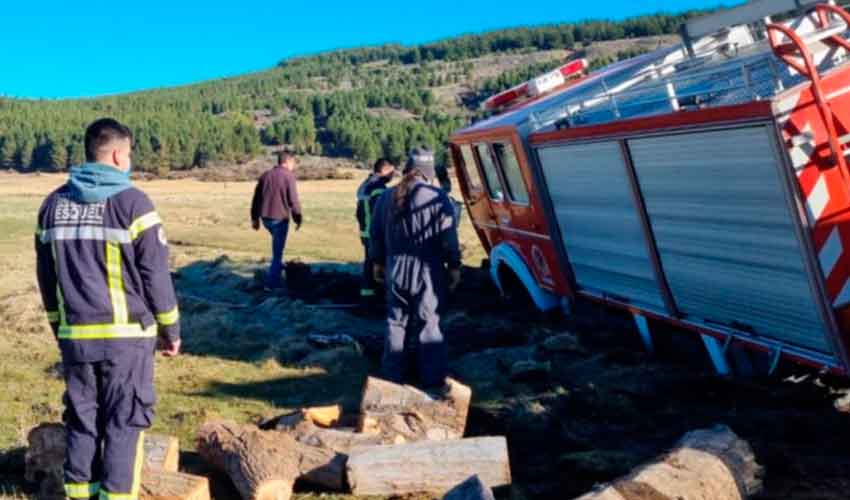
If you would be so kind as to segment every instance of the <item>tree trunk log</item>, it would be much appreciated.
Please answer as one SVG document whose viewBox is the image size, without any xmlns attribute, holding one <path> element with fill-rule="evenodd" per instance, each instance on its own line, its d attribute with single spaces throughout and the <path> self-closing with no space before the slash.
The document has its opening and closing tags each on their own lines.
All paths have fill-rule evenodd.
<svg viewBox="0 0 850 500">
<path fill-rule="evenodd" d="M 208 478 L 164 470 L 152 471 L 146 470 L 144 474 L 140 492 L 140 500 L 210 500 L 210 493 Z"/>
<path fill-rule="evenodd" d="M 347 469 L 349 484 L 354 495 L 392 495 L 422 492 L 441 494 L 473 475 L 478 475 L 482 482 L 490 488 L 511 484 L 511 477 L 506 439 L 502 437 L 483 437 L 448 441 L 411 443 L 398 445 L 360 447 L 353 449 L 348 460 Z"/>
<path fill-rule="evenodd" d="M 179 441 L 174 437 L 145 433 L 144 452 L 145 452 L 140 495 L 141 500 L 209 500 L 210 496 L 207 478 L 178 473 L 179 459 Z M 63 487 L 63 466 L 66 448 L 66 433 L 63 425 L 57 423 L 41 424 L 30 432 L 28 437 L 29 447 L 26 454 L 26 467 L 25 478 L 29 483 L 41 480 L 39 498 L 65 498 Z"/>
<path fill-rule="evenodd" d="M 30 482 L 35 482 L 41 473 L 48 474 L 50 470 L 57 469 L 61 472 L 64 463 L 66 448 L 66 433 L 63 424 L 57 423 L 46 423 L 38 426 L 31 430 L 28 436 L 29 447 L 26 453 L 26 464 L 25 479 Z M 153 471 L 163 470 L 177 473 L 179 466 L 179 440 L 174 437 L 162 435 L 145 433 L 144 450 L 144 468 Z"/>
<path fill-rule="evenodd" d="M 435 399 L 426 393 L 412 386 L 400 385 L 373 377 L 369 377 L 364 388 L 358 432 L 379 435 L 385 444 L 396 444 L 426 440 L 446 440 L 463 438 L 471 396 L 471 388 L 451 379 L 447 379 L 449 390 L 443 399 Z"/>
<path fill-rule="evenodd" d="M 144 467 L 150 470 L 173 472 L 178 472 L 179 468 L 179 440 L 175 437 L 170 436 L 146 433 L 144 443 Z"/>
<path fill-rule="evenodd" d="M 300 443 L 287 433 L 275 431 L 262 431 L 251 425 L 242 426 L 228 421 L 207 422 L 198 432 L 198 450 L 201 456 L 214 467 L 228 474 L 245 500 L 288 499 L 295 480 L 300 478 L 329 489 L 340 491 L 345 489 L 344 467 L 346 457 L 329 449 Z M 285 496 L 274 496 L 286 491 Z"/>
<path fill-rule="evenodd" d="M 295 449 L 297 444 L 290 436 L 280 435 L 275 439 L 271 439 L 258 429 L 229 422 L 212 422 L 203 425 L 198 433 L 198 452 L 211 465 L 227 474 L 244 500 L 290 500 L 295 479 L 298 475 L 298 463 Z"/>
<path fill-rule="evenodd" d="M 445 494 L 442 500 L 495 500 L 492 489 L 484 485 L 477 476 L 473 476 Z"/>
<path fill-rule="evenodd" d="M 757 464 L 752 450 L 747 442 L 740 439 L 728 427 L 720 425 L 713 428 L 694 431 L 686 434 L 673 450 L 656 462 L 638 468 L 625 477 L 582 496 L 577 500 L 627 500 L 649 498 L 661 500 L 742 500 L 757 493 L 761 488 L 762 467 Z"/>
<path fill-rule="evenodd" d="M 334 429 L 327 429 L 316 426 L 313 422 L 303 419 L 293 425 L 294 420 L 288 420 L 286 424 L 278 423 L 277 429 L 294 437 L 299 443 L 328 449 L 338 453 L 347 455 L 354 446 L 366 446 L 383 444 L 381 437 L 376 435 L 357 433 L 352 430 Z"/>
</svg>

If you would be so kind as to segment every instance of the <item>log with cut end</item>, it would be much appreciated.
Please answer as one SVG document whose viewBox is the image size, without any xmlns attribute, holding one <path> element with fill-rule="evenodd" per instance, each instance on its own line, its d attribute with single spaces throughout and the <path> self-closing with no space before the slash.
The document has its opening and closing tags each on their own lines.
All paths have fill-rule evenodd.
<svg viewBox="0 0 850 500">
<path fill-rule="evenodd" d="M 322 428 L 315 425 L 312 421 L 302 418 L 297 421 L 293 419 L 281 419 L 277 425 L 277 429 L 290 435 L 303 444 L 328 449 L 338 453 L 347 455 L 351 449 L 357 446 L 379 445 L 383 444 L 380 436 L 369 434 L 356 433 L 351 430 Z"/>
<path fill-rule="evenodd" d="M 247 500 L 284 499 L 290 498 L 294 481 L 299 478 L 337 491 L 345 489 L 344 469 L 346 457 L 329 449 L 299 443 L 287 433 L 275 431 L 262 431 L 253 425 L 240 425 L 226 421 L 207 422 L 198 432 L 198 450 L 200 455 L 214 467 L 226 473 L 231 479 L 242 497 Z"/>
<path fill-rule="evenodd" d="M 210 494 L 209 483 L 207 478 L 167 470 L 151 471 L 146 470 L 143 474 L 143 478 L 140 491 L 140 500 L 210 500 Z"/>
<path fill-rule="evenodd" d="M 483 437 L 446 441 L 426 441 L 396 445 L 359 447 L 352 450 L 346 467 L 349 484 L 354 495 L 396 495 L 423 492 L 440 494 L 454 487 L 473 475 L 477 475 L 486 486 L 491 488 L 511 484 L 511 477 L 506 439 L 502 437 Z"/>
<path fill-rule="evenodd" d="M 492 489 L 483 484 L 477 475 L 471 477 L 445 494 L 442 500 L 495 500 Z"/>
<path fill-rule="evenodd" d="M 40 475 L 49 475 L 51 470 L 62 469 L 65 457 L 66 443 L 66 432 L 63 424 L 57 423 L 46 423 L 38 426 L 31 430 L 28 436 L 29 445 L 26 455 L 26 464 L 25 479 L 30 482 L 35 482 Z M 179 467 L 179 440 L 174 437 L 156 434 L 145 433 L 144 444 L 144 468 L 154 471 L 163 470 L 176 472 Z"/>
<path fill-rule="evenodd" d="M 471 397 L 471 389 L 452 379 L 447 379 L 447 391 L 441 398 L 435 398 L 425 392 L 411 386 L 397 384 L 377 378 L 369 377 L 364 388 L 358 432 L 379 435 L 384 443 L 393 444 L 426 440 L 437 440 L 460 439 L 464 434 Z"/>
<path fill-rule="evenodd" d="M 340 420 L 342 411 L 339 405 L 305 408 L 287 415 L 280 417 L 277 426 L 279 427 L 292 427 L 305 420 L 307 420 L 319 426 L 327 428 L 336 425 Z"/>
<path fill-rule="evenodd" d="M 757 493 L 761 488 L 762 467 L 757 464 L 752 450 L 747 442 L 739 438 L 728 427 L 720 425 L 710 429 L 697 430 L 686 434 L 673 450 L 654 463 L 639 467 L 627 476 L 582 496 L 577 500 L 629 500 L 635 498 L 648 498 L 686 500 L 741 500 Z"/>
</svg>

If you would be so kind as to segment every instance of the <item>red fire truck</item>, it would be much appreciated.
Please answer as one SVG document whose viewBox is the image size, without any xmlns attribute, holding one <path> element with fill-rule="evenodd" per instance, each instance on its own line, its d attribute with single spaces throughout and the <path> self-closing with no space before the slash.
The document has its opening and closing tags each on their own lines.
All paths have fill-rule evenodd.
<svg viewBox="0 0 850 500">
<path fill-rule="evenodd" d="M 582 60 L 493 97 L 486 104 L 498 113 L 453 134 L 449 145 L 469 214 L 490 257 L 492 278 L 503 290 L 508 280 L 522 284 L 540 310 L 570 305 L 582 297 L 631 312 L 644 339 L 651 340 L 647 319 L 665 322 L 700 334 L 719 372 L 729 372 L 725 354 L 731 345 L 744 345 L 768 353 L 772 371 L 783 358 L 846 374 L 850 373 L 850 174 L 845 157 L 850 151 L 850 44 L 846 38 L 850 15 L 830 2 L 811 0 L 755 0 L 736 8 L 695 19 L 682 27 L 682 43 L 608 66 L 586 75 Z"/>
</svg>

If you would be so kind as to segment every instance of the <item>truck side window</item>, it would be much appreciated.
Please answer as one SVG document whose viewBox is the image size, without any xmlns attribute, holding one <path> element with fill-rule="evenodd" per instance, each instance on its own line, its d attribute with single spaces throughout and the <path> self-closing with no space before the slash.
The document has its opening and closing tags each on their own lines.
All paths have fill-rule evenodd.
<svg viewBox="0 0 850 500">
<path fill-rule="evenodd" d="M 529 205 L 529 194 L 513 148 L 509 143 L 494 143 L 492 146 L 499 163 L 502 169 L 507 186 L 508 193 L 510 200 L 516 203 L 525 205 Z"/>
<path fill-rule="evenodd" d="M 476 144 L 477 153 L 484 175 L 490 197 L 496 201 L 500 201 L 504 199 L 504 195 L 503 190 L 496 165 L 487 144 Z"/>
<path fill-rule="evenodd" d="M 460 150 L 463 164 L 462 168 L 468 183 L 469 189 L 472 191 L 481 191 L 483 187 L 481 179 L 471 146 L 469 145 L 461 145 Z"/>
</svg>

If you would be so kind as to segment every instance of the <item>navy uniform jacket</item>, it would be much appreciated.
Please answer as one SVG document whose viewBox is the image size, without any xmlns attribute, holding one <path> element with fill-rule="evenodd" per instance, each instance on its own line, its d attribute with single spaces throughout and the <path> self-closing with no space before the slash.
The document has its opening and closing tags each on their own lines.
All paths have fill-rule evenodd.
<svg viewBox="0 0 850 500">
<path fill-rule="evenodd" d="M 153 349 L 157 334 L 172 340 L 180 339 L 179 316 L 175 292 L 169 269 L 168 247 L 162 223 L 149 198 L 140 190 L 130 187 L 100 202 L 82 203 L 72 198 L 69 187 L 65 185 L 48 196 L 39 212 L 35 240 L 38 282 L 48 319 L 58 338 L 64 359 L 68 362 L 97 362 L 113 358 L 131 348 Z"/>
<path fill-rule="evenodd" d="M 404 267 L 411 266 L 416 269 L 415 274 L 425 271 L 434 275 L 437 280 L 442 281 L 445 266 L 456 269 L 461 267 L 461 253 L 458 239 L 456 211 L 447 195 L 440 189 L 418 181 L 412 188 L 407 205 L 400 209 L 393 206 L 395 188 L 386 191 L 380 198 L 375 211 L 375 219 L 371 228 L 371 250 L 375 262 L 386 265 L 388 278 L 392 280 L 398 263 Z M 396 283 L 402 287 L 410 285 L 407 281 L 421 279 L 415 276 L 409 275 L 402 278 L 403 283 Z"/>
<path fill-rule="evenodd" d="M 357 205 L 356 214 L 362 238 L 368 239 L 371 235 L 371 228 L 376 206 L 379 198 L 387 190 L 388 179 L 379 176 L 373 173 L 359 186 L 357 193 Z"/>
</svg>

